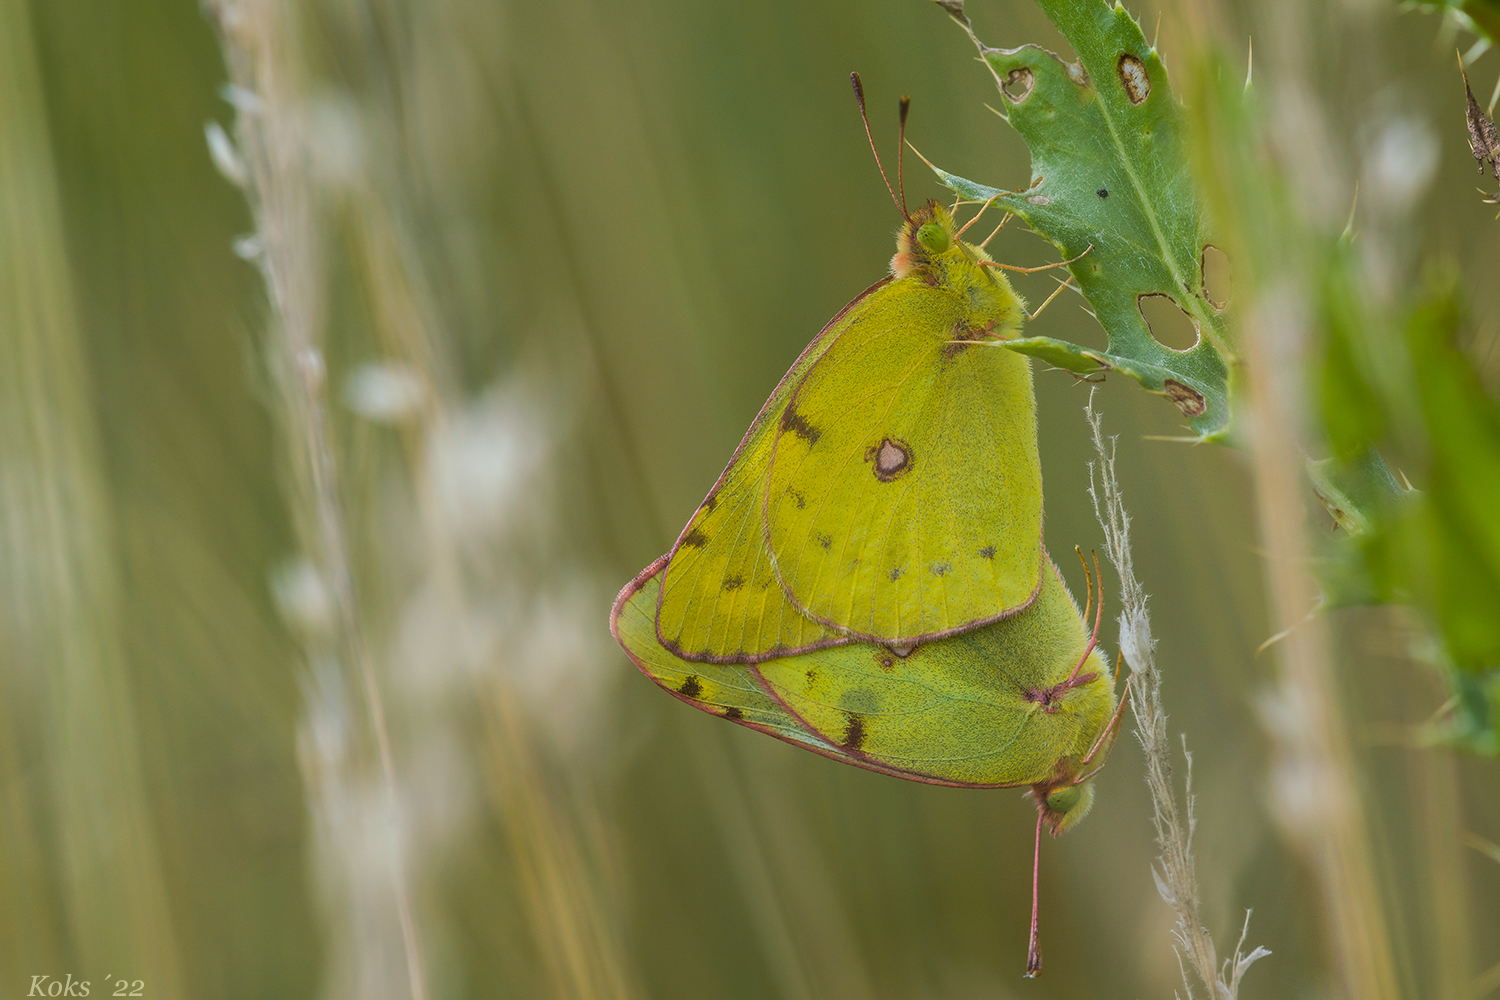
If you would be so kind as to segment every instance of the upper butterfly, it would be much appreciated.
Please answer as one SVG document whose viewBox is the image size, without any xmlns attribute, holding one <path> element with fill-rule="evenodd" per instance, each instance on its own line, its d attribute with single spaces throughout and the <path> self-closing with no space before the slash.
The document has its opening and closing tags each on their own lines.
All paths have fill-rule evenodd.
<svg viewBox="0 0 1500 1000">
<path fill-rule="evenodd" d="M 1022 301 L 982 247 L 964 242 L 949 210 L 932 201 L 903 217 L 890 274 L 851 302 L 813 339 L 767 401 L 720 477 L 667 555 L 655 625 L 661 645 L 686 661 L 751 663 L 865 639 L 905 653 L 919 643 L 967 631 L 1026 609 L 1039 594 L 1044 566 L 1041 483 L 1031 372 L 1025 356 L 989 346 L 1014 337 L 1027 315 Z"/>
</svg>

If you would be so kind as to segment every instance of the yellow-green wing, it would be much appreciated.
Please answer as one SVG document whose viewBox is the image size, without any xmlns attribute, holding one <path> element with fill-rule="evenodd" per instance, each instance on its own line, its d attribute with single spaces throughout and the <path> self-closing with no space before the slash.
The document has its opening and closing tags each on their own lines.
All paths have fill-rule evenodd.
<svg viewBox="0 0 1500 1000">
<path fill-rule="evenodd" d="M 777 580 L 766 546 L 762 517 L 765 482 L 774 436 L 791 390 L 817 361 L 890 285 L 887 279 L 868 289 L 841 311 L 805 349 L 750 427 L 723 474 L 688 523 L 668 556 L 656 619 L 657 637 L 665 648 L 681 658 L 699 662 L 750 662 L 769 656 L 849 642 L 845 633 L 807 617 L 790 601 Z"/>
<path fill-rule="evenodd" d="M 783 587 L 798 607 L 834 628 L 895 645 L 958 633 L 1023 609 L 1036 597 L 1042 574 L 1041 483 L 1031 379 L 1027 359 L 994 343 L 981 343 L 989 328 L 977 328 L 972 295 L 913 276 L 892 282 L 875 295 L 800 378 L 776 422 L 765 503 L 767 539 Z"/>
<path fill-rule="evenodd" d="M 670 693 L 693 706 L 820 753 L 835 754 L 837 750 L 807 730 L 765 690 L 747 666 L 736 664 L 694 663 L 675 656 L 658 642 L 654 622 L 660 586 L 660 574 L 667 561 L 665 556 L 651 565 L 621 591 L 612 610 L 611 631 L 640 670 Z"/>
<path fill-rule="evenodd" d="M 1108 723 L 1116 703 L 1102 655 L 1095 649 L 1082 670 L 1096 677 L 1061 694 L 1048 706 L 1038 696 L 1067 679 L 1087 647 L 1088 635 L 1076 604 L 1048 559 L 1042 591 L 1033 606 L 1005 620 L 956 636 L 923 644 L 904 659 L 880 645 L 862 643 L 763 662 L 751 668 L 804 729 L 838 748 L 852 763 L 927 782 L 965 786 L 1008 786 L 1034 784 L 1074 770 Z"/>
</svg>

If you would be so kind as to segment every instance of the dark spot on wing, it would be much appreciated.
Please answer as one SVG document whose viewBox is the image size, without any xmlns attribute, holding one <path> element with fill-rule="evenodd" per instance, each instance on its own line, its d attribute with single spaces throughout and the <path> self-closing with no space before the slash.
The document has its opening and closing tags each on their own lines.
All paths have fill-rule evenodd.
<svg viewBox="0 0 1500 1000">
<path fill-rule="evenodd" d="M 795 504 L 798 509 L 805 509 L 805 495 L 799 491 L 793 490 L 788 490 L 787 494 Z"/>
<path fill-rule="evenodd" d="M 705 499 L 700 508 L 705 514 L 713 511 L 717 504 L 717 493 L 712 493 Z"/>
<path fill-rule="evenodd" d="M 882 669 L 889 670 L 893 667 L 894 663 L 892 656 L 884 652 L 877 652 L 875 655 L 876 662 Z"/>
<path fill-rule="evenodd" d="M 789 407 L 782 415 L 780 426 L 783 433 L 791 432 L 811 445 L 816 444 L 822 432 L 808 423 L 794 408 Z"/>
<path fill-rule="evenodd" d="M 1107 189 L 1101 188 L 1095 193 L 1102 199 L 1108 197 L 1108 193 Z"/>
<path fill-rule="evenodd" d="M 725 578 L 722 584 L 722 590 L 728 592 L 738 590 L 743 586 L 745 581 L 743 576 L 733 576 Z"/>
<path fill-rule="evenodd" d="M 842 745 L 851 750 L 861 749 L 866 737 L 865 723 L 861 717 L 853 713 L 849 713 L 842 741 Z"/>
<path fill-rule="evenodd" d="M 911 467 L 913 459 L 911 447 L 904 442 L 884 437 L 878 445 L 873 445 L 866 449 L 865 460 L 872 463 L 872 471 L 876 478 L 883 482 L 891 482 L 903 475 Z"/>
<path fill-rule="evenodd" d="M 680 545 L 684 547 L 701 548 L 710 540 L 701 530 L 695 528 L 682 538 Z"/>
<path fill-rule="evenodd" d="M 740 720 L 743 716 L 742 711 L 736 707 L 730 707 L 725 710 L 723 717 L 730 720 Z"/>
<path fill-rule="evenodd" d="M 817 670 L 814 668 L 810 668 L 805 671 L 805 677 L 806 683 L 809 688 L 816 682 L 817 676 Z"/>
<path fill-rule="evenodd" d="M 815 542 L 822 548 L 826 550 L 830 548 L 832 540 L 830 535 L 825 534 L 819 534 L 814 536 Z"/>
<path fill-rule="evenodd" d="M 952 566 L 947 562 L 939 562 L 930 565 L 930 572 L 934 575 L 940 577 L 944 575 Z"/>
<path fill-rule="evenodd" d="M 702 686 L 699 679 L 696 675 L 690 675 L 678 689 L 680 693 L 689 698 L 696 699 L 702 694 Z"/>
<path fill-rule="evenodd" d="M 889 574 L 889 579 L 894 582 L 899 579 L 903 571 L 901 567 L 893 567 Z"/>
<path fill-rule="evenodd" d="M 993 560 L 996 553 L 996 548 L 992 545 L 979 550 L 979 555 L 986 559 Z"/>
</svg>

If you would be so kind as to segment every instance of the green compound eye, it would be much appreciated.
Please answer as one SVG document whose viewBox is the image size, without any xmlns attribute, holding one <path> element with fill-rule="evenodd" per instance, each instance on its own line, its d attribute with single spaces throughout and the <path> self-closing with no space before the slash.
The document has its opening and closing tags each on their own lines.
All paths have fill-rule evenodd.
<svg viewBox="0 0 1500 1000">
<path fill-rule="evenodd" d="M 933 253 L 942 253 L 950 247 L 950 239 L 947 230 L 938 223 L 928 222 L 919 227 L 916 236 L 917 240 L 924 248 Z"/>
<path fill-rule="evenodd" d="M 1047 797 L 1047 806 L 1058 813 L 1066 813 L 1072 810 L 1078 803 L 1082 794 L 1079 786 L 1072 785 L 1052 791 Z"/>
<path fill-rule="evenodd" d="M 1046 802 L 1047 807 L 1059 816 L 1057 827 L 1058 832 L 1066 831 L 1083 819 L 1089 812 L 1093 803 L 1094 793 L 1092 781 L 1081 784 L 1069 785 L 1055 790 L 1047 795 Z"/>
</svg>

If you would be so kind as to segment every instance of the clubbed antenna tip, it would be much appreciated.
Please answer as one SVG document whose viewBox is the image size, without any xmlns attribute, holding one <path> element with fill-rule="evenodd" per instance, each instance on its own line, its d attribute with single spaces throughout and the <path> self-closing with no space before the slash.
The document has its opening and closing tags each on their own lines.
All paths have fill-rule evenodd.
<svg viewBox="0 0 1500 1000">
<path fill-rule="evenodd" d="M 905 208 L 904 197 L 898 198 L 895 191 L 890 184 L 877 150 L 869 124 L 862 82 L 857 72 L 851 72 L 850 76 L 851 84 L 857 100 L 861 118 L 869 144 L 884 182 L 893 201 L 905 219 L 909 221 L 910 217 Z M 903 97 L 901 110 L 902 124 L 902 133 L 904 138 L 904 125 L 909 98 Z"/>
</svg>

